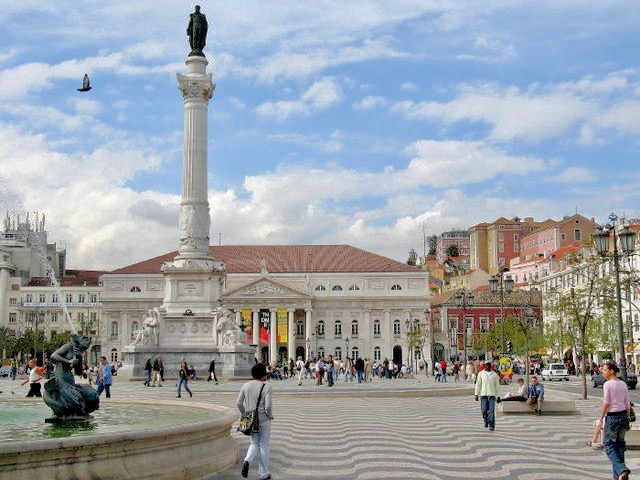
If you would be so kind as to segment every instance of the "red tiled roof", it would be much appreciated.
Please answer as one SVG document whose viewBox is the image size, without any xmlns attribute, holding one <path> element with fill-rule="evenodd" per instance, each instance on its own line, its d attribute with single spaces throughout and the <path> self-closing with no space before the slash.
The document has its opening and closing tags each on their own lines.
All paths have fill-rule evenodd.
<svg viewBox="0 0 640 480">
<path fill-rule="evenodd" d="M 261 271 L 261 262 L 264 258 L 267 263 L 267 270 L 272 273 L 313 272 L 317 273 L 366 272 L 416 272 L 420 269 L 395 260 L 347 245 L 225 245 L 221 246 L 210 246 L 210 252 L 215 258 L 224 262 L 227 273 L 256 273 Z M 171 261 L 178 255 L 175 251 L 112 271 L 113 274 L 123 274 L 160 273 L 160 269 L 163 262 Z"/>
<path fill-rule="evenodd" d="M 581 246 L 585 245 L 581 242 L 577 242 L 572 245 L 560 248 L 553 252 L 552 255 L 553 258 L 561 259 L 565 257 L 567 254 L 579 251 Z"/>
</svg>

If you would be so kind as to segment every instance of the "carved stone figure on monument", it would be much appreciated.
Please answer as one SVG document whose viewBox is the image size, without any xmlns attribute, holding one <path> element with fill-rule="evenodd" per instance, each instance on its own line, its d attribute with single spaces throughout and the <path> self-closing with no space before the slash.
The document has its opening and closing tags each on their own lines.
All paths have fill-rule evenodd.
<svg viewBox="0 0 640 480">
<path fill-rule="evenodd" d="M 195 12 L 190 14 L 190 18 L 187 30 L 187 34 L 189 37 L 189 43 L 192 50 L 189 55 L 205 56 L 202 51 L 206 44 L 206 39 L 208 28 L 208 24 L 205 15 L 200 12 L 200 5 L 195 5 Z"/>
<path fill-rule="evenodd" d="M 244 333 L 236 323 L 234 318 L 235 316 L 232 312 L 224 308 L 222 316 L 218 323 L 217 329 L 219 338 L 221 345 L 235 345 L 244 344 L 246 339 L 246 333 Z"/>
<path fill-rule="evenodd" d="M 268 273 L 267 266 L 267 260 L 263 258 L 260 263 L 261 273 L 262 274 L 264 275 Z"/>
<path fill-rule="evenodd" d="M 157 309 L 151 309 L 147 311 L 147 316 L 144 321 L 142 329 L 138 330 L 137 335 L 131 345 L 150 346 L 159 346 L 159 313 Z"/>
<path fill-rule="evenodd" d="M 190 238 L 194 237 L 194 230 L 195 210 L 194 206 L 190 205 L 184 205 L 181 209 L 181 238 Z"/>
</svg>

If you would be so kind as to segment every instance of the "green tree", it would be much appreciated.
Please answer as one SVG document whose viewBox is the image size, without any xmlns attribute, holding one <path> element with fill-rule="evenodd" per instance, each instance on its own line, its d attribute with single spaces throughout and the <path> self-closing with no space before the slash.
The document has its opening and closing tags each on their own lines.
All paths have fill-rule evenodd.
<svg viewBox="0 0 640 480">
<path fill-rule="evenodd" d="M 449 245 L 446 250 L 447 255 L 452 258 L 455 257 L 459 256 L 459 247 L 456 245 Z"/>
<path fill-rule="evenodd" d="M 7 327 L 0 327 L 0 352 L 6 352 L 6 355 L 10 357 L 15 353 L 16 341 L 16 337 L 14 333 Z"/>
<path fill-rule="evenodd" d="M 567 260 L 570 270 L 567 274 L 568 278 L 581 280 L 567 290 L 550 290 L 554 300 L 547 308 L 549 312 L 566 321 L 567 332 L 575 339 L 575 344 L 580 355 L 583 390 L 583 398 L 587 400 L 587 382 L 586 378 L 588 354 L 593 353 L 599 325 L 603 316 L 601 312 L 612 308 L 612 282 L 610 277 L 602 275 L 602 259 L 594 253 L 588 251 L 568 256 Z"/>
</svg>

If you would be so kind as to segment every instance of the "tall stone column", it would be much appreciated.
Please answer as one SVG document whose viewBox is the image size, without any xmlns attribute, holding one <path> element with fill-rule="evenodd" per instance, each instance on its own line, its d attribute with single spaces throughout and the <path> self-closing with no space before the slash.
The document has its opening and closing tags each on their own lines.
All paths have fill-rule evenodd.
<svg viewBox="0 0 640 480">
<path fill-rule="evenodd" d="M 252 342 L 256 347 L 256 358 L 259 358 L 259 356 L 260 332 L 259 310 L 252 310 Z"/>
<path fill-rule="evenodd" d="M 313 338 L 312 333 L 314 333 L 312 327 L 312 309 L 305 309 L 305 327 L 306 337 L 305 341 L 306 355 L 305 360 L 310 358 Z"/>
<path fill-rule="evenodd" d="M 211 326 L 203 322 L 211 323 L 213 310 L 220 306 L 220 298 L 225 271 L 224 264 L 210 256 L 209 249 L 210 218 L 208 196 L 208 105 L 215 89 L 212 74 L 205 72 L 209 61 L 203 56 L 190 56 L 185 60 L 187 75 L 177 74 L 178 86 L 184 101 L 184 137 L 182 183 L 182 194 L 180 206 L 178 254 L 172 262 L 165 262 L 162 267 L 165 277 L 164 303 L 160 310 L 161 316 L 161 345 L 175 344 L 204 346 L 204 338 L 214 339 L 215 335 L 211 335 Z M 187 317 L 183 312 L 190 312 Z"/>
<path fill-rule="evenodd" d="M 287 335 L 288 342 L 288 355 L 287 362 L 291 358 L 296 360 L 295 351 L 295 342 L 296 338 L 295 323 L 295 309 L 288 309 L 288 337 Z"/>
<path fill-rule="evenodd" d="M 270 342 L 269 359 L 269 363 L 275 364 L 277 360 L 277 310 L 271 308 L 270 313 Z"/>
<path fill-rule="evenodd" d="M 208 150 L 208 104 L 213 95 L 215 88 L 211 73 L 206 73 L 207 59 L 202 56 L 191 56 L 186 59 L 187 75 L 177 74 L 178 83 L 184 99 L 184 142 L 182 188 L 182 197 L 180 205 L 180 241 L 177 259 L 195 258 L 200 259 L 210 259 L 209 250 L 210 217 L 209 213 L 207 172 Z"/>
</svg>

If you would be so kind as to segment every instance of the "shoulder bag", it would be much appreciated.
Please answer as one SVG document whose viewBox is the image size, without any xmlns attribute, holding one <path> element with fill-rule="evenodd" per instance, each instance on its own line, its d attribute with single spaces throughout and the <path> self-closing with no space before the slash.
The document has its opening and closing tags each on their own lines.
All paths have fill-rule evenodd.
<svg viewBox="0 0 640 480">
<path fill-rule="evenodd" d="M 265 384 L 263 383 L 260 392 L 256 405 L 255 409 L 242 413 L 240 419 L 239 424 L 237 430 L 245 435 L 249 435 L 260 432 L 260 428 L 258 412 L 258 408 L 261 400 L 262 392 L 264 388 Z"/>
</svg>

